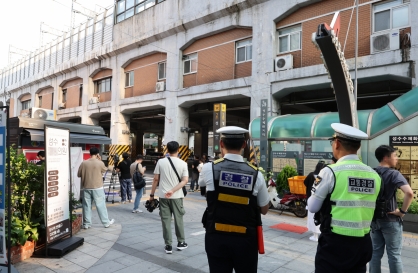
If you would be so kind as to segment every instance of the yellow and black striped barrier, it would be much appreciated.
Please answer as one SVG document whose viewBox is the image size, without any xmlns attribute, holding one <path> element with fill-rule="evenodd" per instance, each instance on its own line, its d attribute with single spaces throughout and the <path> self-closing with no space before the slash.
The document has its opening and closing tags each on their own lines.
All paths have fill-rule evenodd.
<svg viewBox="0 0 418 273">
<path fill-rule="evenodd" d="M 130 146 L 128 145 L 110 145 L 109 150 L 108 166 L 109 165 L 114 165 L 114 160 L 113 156 L 117 154 L 117 156 L 118 154 L 121 162 L 122 160 L 122 154 L 125 152 L 129 152 L 130 148 Z"/>
<path fill-rule="evenodd" d="M 259 147 L 250 146 L 250 153 L 249 160 L 248 160 L 251 164 L 256 165 L 260 158 L 260 154 Z"/>
<path fill-rule="evenodd" d="M 190 157 L 191 151 L 188 147 L 187 145 L 180 145 L 179 148 L 179 158 L 186 162 L 187 162 L 188 158 Z M 168 152 L 167 146 L 165 145 L 163 149 L 163 153 L 165 156 Z"/>
</svg>

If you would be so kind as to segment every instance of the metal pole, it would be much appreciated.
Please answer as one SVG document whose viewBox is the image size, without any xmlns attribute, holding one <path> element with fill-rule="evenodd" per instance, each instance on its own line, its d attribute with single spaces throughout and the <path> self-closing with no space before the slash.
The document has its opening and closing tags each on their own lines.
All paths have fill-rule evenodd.
<svg viewBox="0 0 418 273">
<path fill-rule="evenodd" d="M 272 85 L 270 82 L 270 117 L 274 116 L 273 115 L 273 110 L 272 106 L 273 108 L 273 102 L 272 104 L 273 99 L 272 94 Z"/>
<path fill-rule="evenodd" d="M 356 0 L 356 26 L 355 45 L 355 75 L 354 92 L 354 96 L 356 103 L 356 108 L 357 110 L 357 106 L 358 88 L 358 84 L 357 71 L 357 67 L 358 49 L 358 14 L 359 2 L 360 1 Z"/>
<path fill-rule="evenodd" d="M 10 128 L 9 118 L 10 114 L 9 113 L 10 107 L 6 106 L 7 115 L 6 118 L 6 139 L 7 155 L 6 159 L 7 165 L 7 169 L 6 171 L 7 175 L 6 182 L 7 188 L 7 192 L 8 198 L 7 196 L 8 208 L 8 234 L 7 239 L 8 249 L 7 253 L 8 269 L 8 273 L 11 273 L 11 226 L 12 220 L 11 199 L 11 190 L 10 169 L 10 132 L 9 128 Z"/>
</svg>

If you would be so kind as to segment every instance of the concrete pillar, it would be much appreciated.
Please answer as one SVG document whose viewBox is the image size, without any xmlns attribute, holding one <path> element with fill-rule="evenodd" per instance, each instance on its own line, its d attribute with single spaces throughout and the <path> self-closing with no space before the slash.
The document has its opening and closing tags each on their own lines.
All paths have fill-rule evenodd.
<svg viewBox="0 0 418 273">
<path fill-rule="evenodd" d="M 418 86 L 417 78 L 418 68 L 418 64 L 416 56 L 418 56 L 418 47 L 417 49 L 418 41 L 418 33 L 413 29 L 411 32 L 411 39 L 410 60 L 411 58 L 410 76 L 412 79 L 412 87 L 414 87 Z M 410 1 L 410 6 L 411 22 L 411 26 L 418 26 L 418 1 Z"/>
<path fill-rule="evenodd" d="M 178 105 L 176 96 L 172 96 L 166 100 L 170 102 L 169 105 L 166 105 L 165 120 L 165 124 L 164 128 L 165 136 L 164 134 L 165 139 L 164 144 L 165 144 L 171 141 L 177 141 L 180 145 L 184 145 L 188 146 L 188 132 L 181 132 L 180 129 L 182 127 L 188 127 L 189 121 L 188 116 L 188 109 L 176 106 Z"/>
</svg>

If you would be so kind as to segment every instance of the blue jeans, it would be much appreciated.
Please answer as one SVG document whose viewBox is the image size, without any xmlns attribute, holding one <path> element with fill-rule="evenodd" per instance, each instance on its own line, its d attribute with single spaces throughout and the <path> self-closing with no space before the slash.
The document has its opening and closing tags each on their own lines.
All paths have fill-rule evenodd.
<svg viewBox="0 0 418 273">
<path fill-rule="evenodd" d="M 126 196 L 128 200 L 131 200 L 132 198 L 132 180 L 130 179 L 122 179 L 120 180 L 121 190 L 121 200 L 122 202 L 126 201 Z"/>
<path fill-rule="evenodd" d="M 91 228 L 91 224 L 92 205 L 94 201 L 100 219 L 103 225 L 105 226 L 109 224 L 108 214 L 105 201 L 105 193 L 103 188 L 96 189 L 84 189 L 83 192 L 82 204 L 83 208 L 83 225 Z"/>
<path fill-rule="evenodd" d="M 143 188 L 139 190 L 134 190 L 136 191 L 136 195 L 134 203 L 134 207 L 133 210 L 135 210 L 139 208 L 141 198 L 142 198 L 144 188 Z"/>
<path fill-rule="evenodd" d="M 369 273 L 381 273 L 381 259 L 384 253 L 385 244 L 388 258 L 389 268 L 391 273 L 397 273 L 403 271 L 403 267 L 401 259 L 402 241 L 403 226 L 401 222 L 388 222 L 377 220 L 372 222 L 371 227 L 372 231 L 371 236 L 373 248 L 373 253 L 372 258 L 369 264 Z"/>
</svg>

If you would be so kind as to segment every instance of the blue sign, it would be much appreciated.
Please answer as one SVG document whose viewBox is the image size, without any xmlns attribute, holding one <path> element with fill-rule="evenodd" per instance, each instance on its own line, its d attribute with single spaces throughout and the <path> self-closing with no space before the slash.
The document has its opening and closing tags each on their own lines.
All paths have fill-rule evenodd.
<svg viewBox="0 0 418 273">
<path fill-rule="evenodd" d="M 253 187 L 253 176 L 239 173 L 237 173 L 222 171 L 220 176 L 219 185 L 219 186 L 243 190 L 252 191 Z"/>
<path fill-rule="evenodd" d="M 5 241 L 6 243 L 5 236 L 5 205 L 6 199 L 5 201 L 6 196 L 5 191 L 6 163 L 5 159 L 6 157 L 6 129 L 5 125 L 6 121 L 6 115 L 4 112 L 0 112 L 0 264 L 7 264 L 6 248 Z"/>
</svg>

